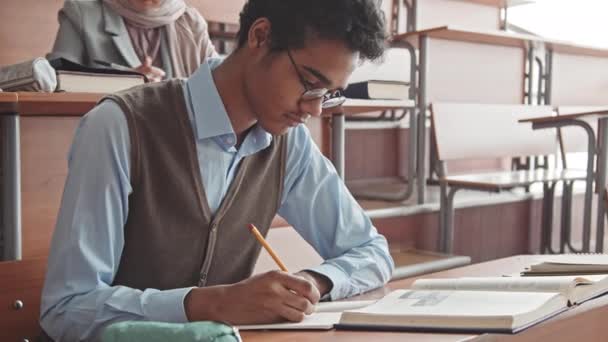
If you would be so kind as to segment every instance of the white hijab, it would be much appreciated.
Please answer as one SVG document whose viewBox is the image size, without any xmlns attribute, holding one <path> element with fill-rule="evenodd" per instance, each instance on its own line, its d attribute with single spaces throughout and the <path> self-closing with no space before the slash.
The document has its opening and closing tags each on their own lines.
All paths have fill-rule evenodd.
<svg viewBox="0 0 608 342">
<path fill-rule="evenodd" d="M 184 13 L 187 7 L 183 0 L 161 0 L 159 7 L 149 9 L 145 11 L 141 12 L 133 5 L 131 0 L 103 0 L 105 4 L 111 8 L 126 20 L 128 20 L 132 25 L 149 29 L 172 24 Z"/>
<path fill-rule="evenodd" d="M 187 77 L 194 72 L 207 56 L 215 53 L 207 31 L 207 24 L 197 10 L 186 5 L 185 0 L 161 0 L 159 7 L 147 10 L 142 12 L 135 8 L 130 0 L 101 0 L 108 6 L 132 25 L 144 29 L 149 29 L 163 26 L 167 35 L 174 77 Z"/>
</svg>

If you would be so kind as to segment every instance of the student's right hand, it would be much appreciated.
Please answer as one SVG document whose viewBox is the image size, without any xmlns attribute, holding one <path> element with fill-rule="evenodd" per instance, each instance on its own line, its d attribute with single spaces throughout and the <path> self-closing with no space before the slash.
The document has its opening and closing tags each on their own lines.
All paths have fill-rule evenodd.
<svg viewBox="0 0 608 342">
<path fill-rule="evenodd" d="M 272 271 L 251 277 L 236 284 L 195 288 L 186 297 L 184 302 L 187 318 L 191 321 L 211 320 L 228 323 L 233 325 L 273 323 L 287 320 L 297 322 L 302 321 L 306 315 L 311 314 L 314 310 L 314 306 L 320 299 L 319 291 L 311 282 L 299 276 L 279 271 Z"/>
<path fill-rule="evenodd" d="M 151 82 L 160 82 L 165 75 L 165 73 L 162 69 L 152 66 L 152 59 L 148 56 L 146 56 L 144 63 L 134 70 L 145 75 L 149 80 Z"/>
</svg>

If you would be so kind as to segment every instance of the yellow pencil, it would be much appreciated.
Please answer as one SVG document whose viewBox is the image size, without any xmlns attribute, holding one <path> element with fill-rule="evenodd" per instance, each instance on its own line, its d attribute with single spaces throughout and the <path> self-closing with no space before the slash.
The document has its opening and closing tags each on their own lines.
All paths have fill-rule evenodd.
<svg viewBox="0 0 608 342">
<path fill-rule="evenodd" d="M 286 267 L 283 263 L 279 258 L 278 256 L 266 241 L 257 228 L 253 224 L 249 224 L 248 227 L 253 234 L 260 243 L 266 250 L 270 255 L 282 271 L 287 272 L 289 272 Z"/>
</svg>

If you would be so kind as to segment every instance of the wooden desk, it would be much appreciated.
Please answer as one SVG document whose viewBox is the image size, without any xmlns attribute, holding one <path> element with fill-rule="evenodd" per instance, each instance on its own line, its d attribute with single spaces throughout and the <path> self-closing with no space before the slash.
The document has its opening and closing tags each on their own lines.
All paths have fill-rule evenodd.
<svg viewBox="0 0 608 342">
<path fill-rule="evenodd" d="M 596 213 L 597 217 L 596 234 L 596 252 L 603 253 L 604 235 L 604 218 L 606 214 L 606 193 L 605 191 L 607 179 L 606 173 L 608 169 L 608 110 L 603 110 L 599 111 L 594 111 L 563 115 L 532 118 L 519 121 L 523 123 L 527 122 L 532 124 L 532 129 L 550 129 L 559 128 L 567 126 L 580 126 L 584 128 L 591 142 L 595 141 L 595 144 L 589 144 L 588 149 L 587 177 L 585 197 L 583 233 L 583 252 L 589 252 L 590 244 L 590 232 L 591 198 L 593 194 L 593 178 L 595 177 L 596 187 L 601 190 L 597 192 L 597 209 Z M 589 120 L 596 120 L 598 129 L 596 138 L 594 130 L 588 123 Z M 594 160 L 597 155 L 597 166 L 594 170 Z"/>
<path fill-rule="evenodd" d="M 80 118 L 97 104 L 103 94 L 77 93 L 62 93 L 0 92 L 0 168 L 1 199 L 0 214 L 4 219 L 4 235 L 6 248 L 0 248 L 0 260 L 18 260 L 47 256 L 60 204 L 67 172 L 67 156 Z M 325 121 L 314 117 L 308 124 L 312 136 L 323 152 L 327 153 L 328 149 L 323 147 L 325 141 L 324 136 L 329 127 L 321 124 Z M 286 222 L 275 222 L 274 226 L 286 226 Z"/>
<path fill-rule="evenodd" d="M 344 178 L 344 156 L 345 142 L 344 138 L 345 124 L 345 115 L 354 115 L 369 112 L 390 110 L 397 109 L 410 108 L 414 106 L 414 102 L 409 100 L 376 100 L 354 99 L 347 99 L 345 103 L 338 107 L 325 110 L 322 115 L 331 117 L 332 124 L 331 133 L 331 159 L 339 175 Z"/>
<path fill-rule="evenodd" d="M 93 108 L 102 95 L 82 93 L 59 93 L 55 94 L 41 93 L 0 93 L 0 123 L 2 130 L 1 137 L 4 148 L 1 154 L 0 167 L 3 171 L 2 176 L 2 193 L 3 199 L 2 212 L 5 222 L 7 240 L 2 259 L 7 260 L 18 260 L 22 258 L 45 257 L 48 253 L 49 243 L 56 219 L 67 170 L 67 152 L 71 143 L 76 126 L 81 116 Z"/>
<path fill-rule="evenodd" d="M 407 42 L 419 51 L 417 59 L 412 59 L 417 65 L 416 103 L 419 118 L 418 129 L 417 169 L 418 180 L 417 184 L 418 204 L 425 203 L 426 176 L 428 176 L 426 168 L 426 131 L 427 111 L 429 104 L 436 101 L 451 102 L 518 104 L 523 103 L 525 90 L 524 74 L 530 71 L 526 64 L 527 50 L 538 37 L 528 35 L 514 34 L 496 30 L 473 30 L 461 28 L 457 26 L 441 26 L 392 36 L 392 42 Z M 430 171 L 435 170 L 435 151 L 431 143 L 430 150 Z M 460 167 L 464 170 L 468 167 L 464 165 Z"/>
<path fill-rule="evenodd" d="M 40 334 L 40 328 L 38 322 L 40 314 L 41 293 L 47 264 L 47 260 L 44 258 L 19 261 L 0 262 L 0 341 L 35 341 Z"/>
<path fill-rule="evenodd" d="M 542 341 L 560 342 L 583 341 L 604 341 L 608 335 L 608 325 L 606 319 L 608 312 L 608 295 L 595 300 L 587 302 L 566 312 L 515 335 L 497 334 L 476 335 L 472 334 L 435 334 L 384 332 L 322 331 L 245 331 L 241 332 L 243 339 L 249 342 L 261 342 L 296 341 L 300 342 L 317 341 L 359 341 L 363 342 L 404 341 L 529 341 L 533 342 Z M 472 265 L 423 276 L 418 278 L 438 278 L 472 276 L 499 276 L 520 271 L 532 263 L 536 256 L 527 255 L 510 257 Z M 392 290 L 409 287 L 417 278 L 410 278 L 390 283 L 386 287 L 352 299 L 377 299 Z"/>
</svg>

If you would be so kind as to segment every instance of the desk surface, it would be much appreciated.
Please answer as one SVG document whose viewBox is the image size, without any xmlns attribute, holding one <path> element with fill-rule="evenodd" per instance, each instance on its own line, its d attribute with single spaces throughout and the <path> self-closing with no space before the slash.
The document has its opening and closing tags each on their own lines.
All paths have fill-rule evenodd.
<svg viewBox="0 0 608 342">
<path fill-rule="evenodd" d="M 21 116 L 38 116 L 51 115 L 74 116 L 80 116 L 92 109 L 103 96 L 103 94 L 87 93 L 49 93 L 27 92 L 0 92 L 0 113 L 3 114 L 17 113 Z"/>
<path fill-rule="evenodd" d="M 456 26 L 440 26 L 422 30 L 399 34 L 392 37 L 392 41 L 396 42 L 403 41 L 409 41 L 413 46 L 418 47 L 418 37 L 425 36 L 435 38 L 496 45 L 520 47 L 524 48 L 532 42 L 541 42 L 546 44 L 548 48 L 555 52 L 569 54 L 582 55 L 600 57 L 608 57 L 608 49 L 578 44 L 573 42 L 546 38 L 538 36 L 508 32 L 497 30 L 473 30 Z"/>
<path fill-rule="evenodd" d="M 0 113 L 18 113 L 23 116 L 57 115 L 55 114 L 80 116 L 92 109 L 105 94 L 87 93 L 49 93 L 27 92 L 0 92 Z M 357 114 L 367 112 L 406 108 L 414 106 L 414 102 L 410 100 L 376 100 L 354 99 L 348 99 L 341 107 L 341 111 L 349 115 Z M 330 112 L 324 112 L 325 116 Z"/>
<path fill-rule="evenodd" d="M 473 30 L 455 26 L 440 26 L 396 35 L 390 39 L 395 42 L 406 41 L 411 43 L 414 47 L 418 48 L 418 37 L 425 36 L 435 38 L 487 44 L 518 47 L 525 48 L 529 42 L 543 40 L 537 36 L 514 33 L 496 30 L 491 31 Z"/>
<path fill-rule="evenodd" d="M 354 99 L 348 98 L 345 103 L 338 107 L 327 109 L 323 111 L 323 116 L 329 116 L 337 114 L 354 115 L 364 113 L 400 109 L 415 107 L 415 102 L 411 100 L 394 100 L 360 99 Z"/>
<path fill-rule="evenodd" d="M 15 113 L 17 110 L 17 105 L 18 97 L 16 93 L 6 92 L 0 92 L 0 113 Z"/>
<path fill-rule="evenodd" d="M 466 334 L 433 334 L 389 332 L 320 331 L 242 331 L 241 335 L 245 341 L 261 342 L 290 341 L 306 342 L 311 341 L 360 341 L 364 342 L 403 341 L 469 341 L 474 340 L 495 341 L 499 340 L 516 341 L 539 341 L 542 337 L 543 341 L 603 341 L 608 334 L 608 325 L 605 320 L 608 315 L 608 295 L 598 299 L 590 301 L 515 335 L 489 334 L 482 335 Z M 498 276 L 515 273 L 522 270 L 533 262 L 537 256 L 526 255 L 510 257 L 463 267 L 414 278 L 405 279 L 393 282 L 382 288 L 352 299 L 377 299 L 392 290 L 409 287 L 412 282 L 419 278 L 438 278 L 472 276 Z"/>
<path fill-rule="evenodd" d="M 561 115 L 553 116 L 548 116 L 532 118 L 518 120 L 523 123 L 553 123 L 560 122 L 565 120 L 586 119 L 596 119 L 603 118 L 608 116 L 608 107 L 604 110 L 600 109 L 591 111 L 585 111 L 577 113 Z"/>
</svg>

